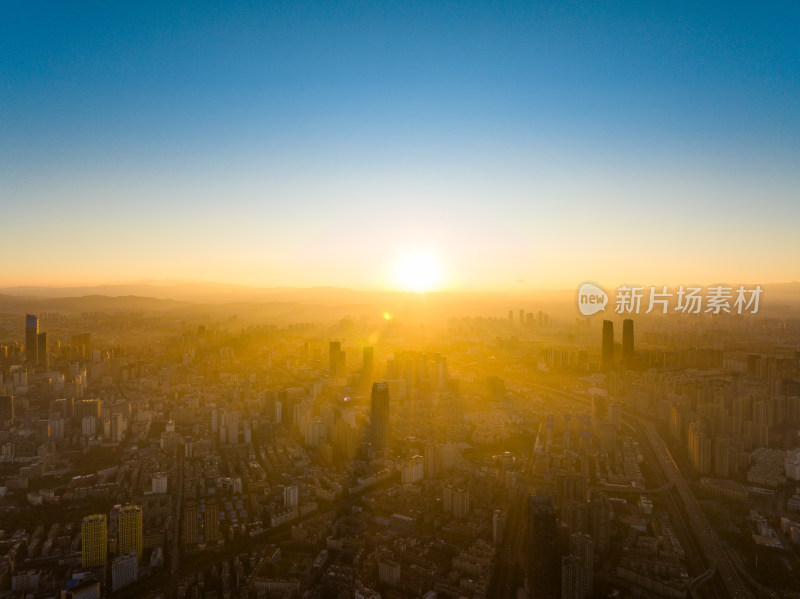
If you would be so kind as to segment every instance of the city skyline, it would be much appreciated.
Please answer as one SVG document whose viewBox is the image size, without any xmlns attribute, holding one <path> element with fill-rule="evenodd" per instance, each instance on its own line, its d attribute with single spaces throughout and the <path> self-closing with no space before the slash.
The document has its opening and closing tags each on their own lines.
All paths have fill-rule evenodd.
<svg viewBox="0 0 800 599">
<path fill-rule="evenodd" d="M 474 289 L 567 288 L 584 279 L 677 283 L 683 280 L 775 283 L 796 280 L 793 258 L 800 250 L 791 226 L 798 220 L 800 96 L 795 34 L 800 15 L 792 3 L 750 7 L 637 4 L 603 9 L 588 6 L 444 4 L 223 6 L 149 4 L 100 6 L 90 11 L 71 6 L 10 4 L 3 8 L 0 66 L 4 103 L 0 127 L 0 173 L 5 220 L 14 223 L 0 241 L 0 250 L 15 257 L 0 270 L 6 285 L 85 285 L 153 279 L 199 280 L 270 287 L 331 285 L 364 289 Z"/>
</svg>

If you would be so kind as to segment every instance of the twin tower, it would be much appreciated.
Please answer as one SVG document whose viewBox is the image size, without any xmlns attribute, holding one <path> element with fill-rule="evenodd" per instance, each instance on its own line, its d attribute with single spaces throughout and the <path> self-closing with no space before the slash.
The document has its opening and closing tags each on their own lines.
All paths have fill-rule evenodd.
<svg viewBox="0 0 800 599">
<path fill-rule="evenodd" d="M 604 370 L 612 367 L 614 360 L 614 339 L 613 322 L 609 320 L 604 320 L 602 332 L 602 367 Z M 634 357 L 634 323 L 632 319 L 624 319 L 623 324 L 622 347 L 622 360 L 629 363 Z"/>
</svg>

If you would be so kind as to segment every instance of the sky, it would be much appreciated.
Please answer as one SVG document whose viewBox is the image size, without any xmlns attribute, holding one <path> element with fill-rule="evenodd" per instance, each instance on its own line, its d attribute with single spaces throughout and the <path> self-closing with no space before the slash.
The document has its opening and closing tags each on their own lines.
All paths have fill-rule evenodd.
<svg viewBox="0 0 800 599">
<path fill-rule="evenodd" d="M 435 288 L 474 289 L 572 288 L 588 279 L 606 284 L 770 283 L 797 280 L 800 234 L 800 4 L 727 2 L 363 2 L 0 2 L 0 280 L 2 286 L 99 284 L 147 279 L 196 280 L 263 286 L 340 286 L 368 289 L 393 287 L 417 263 Z"/>
</svg>

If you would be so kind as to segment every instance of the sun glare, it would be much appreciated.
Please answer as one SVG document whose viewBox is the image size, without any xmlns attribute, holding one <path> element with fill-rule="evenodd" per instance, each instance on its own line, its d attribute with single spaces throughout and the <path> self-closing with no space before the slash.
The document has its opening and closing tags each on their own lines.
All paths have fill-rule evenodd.
<svg viewBox="0 0 800 599">
<path fill-rule="evenodd" d="M 393 284 L 398 288 L 407 291 L 422 293 L 433 290 L 440 286 L 442 282 L 442 275 L 440 263 L 432 254 L 422 251 L 414 251 L 401 255 L 395 264 Z"/>
</svg>

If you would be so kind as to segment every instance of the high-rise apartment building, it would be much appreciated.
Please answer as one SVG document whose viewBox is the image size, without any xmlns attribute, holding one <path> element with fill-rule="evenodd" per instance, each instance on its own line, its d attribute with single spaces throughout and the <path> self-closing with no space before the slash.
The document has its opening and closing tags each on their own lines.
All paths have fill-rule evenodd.
<svg viewBox="0 0 800 599">
<path fill-rule="evenodd" d="M 547 496 L 529 496 L 528 515 L 529 554 L 528 559 L 528 584 L 531 597 L 535 599 L 545 598 L 554 599 L 558 597 L 559 583 L 561 570 L 557 546 L 556 510 L 551 497 Z"/>
<path fill-rule="evenodd" d="M 133 551 L 135 551 L 139 560 L 141 560 L 143 549 L 143 523 L 142 510 L 141 506 L 128 505 L 120 508 L 118 519 L 118 551 L 119 555 L 124 556 Z"/>
<path fill-rule="evenodd" d="M 105 565 L 107 556 L 107 519 L 105 514 L 95 514 L 84 517 L 81 526 L 81 563 L 82 567 L 95 567 Z"/>
</svg>

